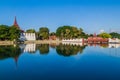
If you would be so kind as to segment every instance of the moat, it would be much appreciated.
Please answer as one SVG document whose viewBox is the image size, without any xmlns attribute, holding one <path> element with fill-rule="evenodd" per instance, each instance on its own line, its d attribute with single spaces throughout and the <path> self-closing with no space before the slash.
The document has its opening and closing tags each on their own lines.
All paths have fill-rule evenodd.
<svg viewBox="0 0 120 80">
<path fill-rule="evenodd" d="M 120 46 L 116 47 L 112 44 L 113 45 L 107 44 L 99 44 L 101 45 L 95 44 L 84 45 L 78 44 L 69 44 L 66 43 L 62 44 L 38 44 L 40 45 L 32 44 L 25 44 L 4 46 L 0 46 L 0 80 L 52 80 L 76 80 L 74 79 L 81 80 L 79 79 L 86 80 L 104 80 L 102 79 L 109 80 L 120 80 L 120 75 L 119 77 L 120 69 Z"/>
</svg>

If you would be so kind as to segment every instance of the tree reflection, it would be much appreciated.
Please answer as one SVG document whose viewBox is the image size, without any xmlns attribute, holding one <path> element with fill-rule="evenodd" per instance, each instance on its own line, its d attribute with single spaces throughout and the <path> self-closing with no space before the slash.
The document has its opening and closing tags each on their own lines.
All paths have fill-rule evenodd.
<svg viewBox="0 0 120 80">
<path fill-rule="evenodd" d="M 52 43 L 48 45 L 50 46 L 50 47 L 54 49 L 56 48 L 57 44 L 56 43 Z"/>
<path fill-rule="evenodd" d="M 11 57 L 16 59 L 17 58 L 18 58 L 21 53 L 21 48 L 20 50 L 19 46 L 15 46 L 12 45 L 8 46 L 0 46 L 0 59 L 4 59 L 9 58 Z"/>
<path fill-rule="evenodd" d="M 72 45 L 67 45 L 61 44 L 57 46 L 56 49 L 57 53 L 60 55 L 67 56 L 76 55 L 80 52 L 81 53 L 83 53 L 83 49 L 84 50 L 86 46 L 82 46 Z"/>
<path fill-rule="evenodd" d="M 86 48 L 86 45 L 82 46 L 80 46 L 79 50 L 80 54 L 82 54 L 84 49 Z"/>
<path fill-rule="evenodd" d="M 40 54 L 48 54 L 49 52 L 49 44 L 41 44 L 37 45 L 37 47 L 38 51 L 39 49 Z"/>
<path fill-rule="evenodd" d="M 107 44 L 101 44 L 99 45 L 103 48 L 108 48 L 110 46 Z"/>
</svg>

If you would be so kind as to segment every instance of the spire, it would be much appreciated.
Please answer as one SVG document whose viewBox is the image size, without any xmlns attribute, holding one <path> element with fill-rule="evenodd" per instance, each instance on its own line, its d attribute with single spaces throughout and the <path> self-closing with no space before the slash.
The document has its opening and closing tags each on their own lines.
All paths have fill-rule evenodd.
<svg viewBox="0 0 120 80">
<path fill-rule="evenodd" d="M 13 26 L 14 26 L 20 29 L 18 23 L 17 25 L 17 20 L 15 15 L 15 18 Z"/>
<path fill-rule="evenodd" d="M 95 32 L 93 36 L 96 37 L 97 37 L 96 33 Z"/>
<path fill-rule="evenodd" d="M 17 61 L 18 63 L 18 57 L 17 56 L 15 57 L 14 58 L 16 66 L 17 67 L 18 66 Z"/>
</svg>

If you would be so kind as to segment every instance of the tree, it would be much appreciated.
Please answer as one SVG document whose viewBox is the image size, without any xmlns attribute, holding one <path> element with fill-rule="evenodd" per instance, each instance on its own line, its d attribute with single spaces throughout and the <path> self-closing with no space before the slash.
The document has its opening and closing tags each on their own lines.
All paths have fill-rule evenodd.
<svg viewBox="0 0 120 80">
<path fill-rule="evenodd" d="M 56 31 L 56 36 L 61 39 L 63 38 L 63 33 L 64 35 L 63 31 L 63 27 L 59 27 Z"/>
<path fill-rule="evenodd" d="M 104 32 L 98 35 L 99 36 L 103 38 L 111 38 L 111 35 L 107 33 Z"/>
<path fill-rule="evenodd" d="M 89 37 L 93 37 L 93 34 L 89 34 Z"/>
<path fill-rule="evenodd" d="M 49 39 L 49 29 L 46 27 L 42 27 L 39 29 L 38 36 L 39 38 L 43 40 L 45 39 Z"/>
<path fill-rule="evenodd" d="M 56 32 L 56 36 L 60 39 L 67 39 L 72 38 L 72 27 L 70 26 L 61 26 L 63 27 L 59 27 Z"/>
<path fill-rule="evenodd" d="M 78 29 L 75 27 L 71 27 L 72 29 L 72 33 L 71 31 L 72 35 L 71 33 L 72 37 L 73 38 L 78 38 L 79 34 L 80 34 Z"/>
<path fill-rule="evenodd" d="M 84 33 L 82 28 L 78 29 L 77 27 L 71 26 L 61 26 L 63 27 L 59 27 L 56 31 L 56 36 L 60 39 L 65 39 L 78 38 L 85 38 L 89 36 Z"/>
<path fill-rule="evenodd" d="M 83 31 L 83 29 L 81 27 L 79 30 L 80 35 Z"/>
<path fill-rule="evenodd" d="M 57 34 L 55 32 L 51 32 L 50 35 L 51 36 L 55 36 Z"/>
<path fill-rule="evenodd" d="M 25 31 L 28 33 L 35 33 L 36 32 L 35 29 L 29 29 Z"/>
<path fill-rule="evenodd" d="M 113 37 L 111 38 L 116 38 L 120 39 L 120 34 L 115 32 L 113 32 L 109 34 Z"/>
<path fill-rule="evenodd" d="M 11 26 L 9 31 L 10 39 L 11 40 L 15 40 L 13 39 L 18 40 L 20 37 L 21 30 L 14 26 Z"/>
<path fill-rule="evenodd" d="M 6 25 L 0 25 L 0 40 L 8 40 L 9 38 L 9 27 Z"/>
<path fill-rule="evenodd" d="M 0 40 L 15 40 L 13 39 L 17 40 L 20 36 L 21 30 L 15 26 L 10 26 L 4 25 L 0 25 Z"/>
</svg>

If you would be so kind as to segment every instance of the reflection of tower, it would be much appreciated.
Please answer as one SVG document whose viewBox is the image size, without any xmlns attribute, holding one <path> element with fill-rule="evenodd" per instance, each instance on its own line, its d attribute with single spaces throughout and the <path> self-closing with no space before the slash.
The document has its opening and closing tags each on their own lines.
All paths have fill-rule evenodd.
<svg viewBox="0 0 120 80">
<path fill-rule="evenodd" d="M 18 56 L 16 56 L 15 58 L 14 56 L 14 60 L 17 68 L 18 65 Z"/>
</svg>

